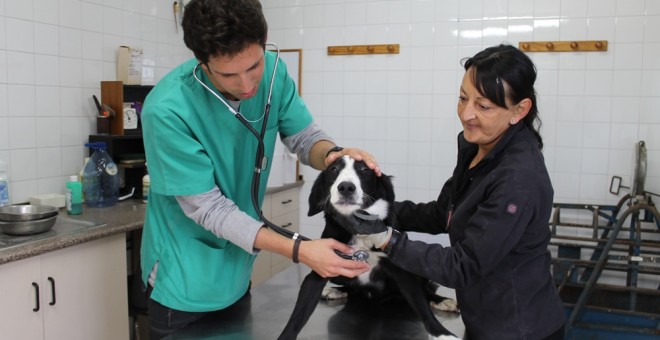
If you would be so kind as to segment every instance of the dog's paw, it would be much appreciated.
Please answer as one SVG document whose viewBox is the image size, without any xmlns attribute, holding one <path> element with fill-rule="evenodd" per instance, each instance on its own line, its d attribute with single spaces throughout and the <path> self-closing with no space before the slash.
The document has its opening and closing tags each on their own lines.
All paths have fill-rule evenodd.
<svg viewBox="0 0 660 340">
<path fill-rule="evenodd" d="M 336 300 L 343 299 L 347 298 L 348 294 L 333 287 L 329 287 L 327 286 L 323 288 L 322 295 L 321 294 L 322 299 L 327 300 Z"/>
<path fill-rule="evenodd" d="M 448 298 L 439 303 L 431 302 L 430 305 L 432 309 L 441 311 L 454 312 L 458 313 L 459 311 L 458 305 L 456 301 L 456 300 Z"/>
</svg>

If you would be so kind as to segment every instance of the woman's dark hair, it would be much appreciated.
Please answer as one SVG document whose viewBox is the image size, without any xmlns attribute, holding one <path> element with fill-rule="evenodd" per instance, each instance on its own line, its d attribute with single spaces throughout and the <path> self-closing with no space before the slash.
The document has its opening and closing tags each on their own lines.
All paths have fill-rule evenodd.
<svg viewBox="0 0 660 340">
<path fill-rule="evenodd" d="M 257 0 L 192 0 L 185 7 L 182 23 L 185 44 L 194 54 L 199 61 L 206 64 L 212 56 L 233 56 L 241 52 L 251 45 L 256 43 L 265 48 L 267 33 L 267 24 L 262 9 L 261 3 Z"/>
<path fill-rule="evenodd" d="M 506 101 L 507 95 L 511 102 L 515 104 L 526 98 L 530 99 L 532 103 L 531 109 L 522 122 L 534 132 L 539 144 L 539 149 L 543 147 L 542 138 L 539 133 L 541 121 L 538 115 L 537 101 L 534 86 L 537 75 L 535 66 L 528 56 L 513 46 L 504 44 L 487 48 L 472 57 L 463 60 L 463 65 L 466 71 L 473 67 L 472 80 L 479 93 L 495 104 L 503 108 L 507 108 Z M 504 83 L 508 84 L 508 92 L 505 87 Z"/>
</svg>

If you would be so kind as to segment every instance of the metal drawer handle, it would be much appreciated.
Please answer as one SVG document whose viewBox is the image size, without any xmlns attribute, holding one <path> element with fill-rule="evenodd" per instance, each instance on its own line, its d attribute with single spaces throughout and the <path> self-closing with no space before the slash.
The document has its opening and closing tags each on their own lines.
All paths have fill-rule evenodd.
<svg viewBox="0 0 660 340">
<path fill-rule="evenodd" d="M 40 301 L 39 290 L 39 286 L 37 283 L 33 282 L 32 281 L 32 285 L 35 289 L 36 297 L 36 306 L 37 307 L 33 308 L 34 313 L 40 310 Z"/>
<path fill-rule="evenodd" d="M 286 228 L 290 227 L 294 224 L 290 223 L 288 223 L 283 225 L 280 227 Z"/>
<path fill-rule="evenodd" d="M 292 202 L 292 199 L 287 199 L 289 200 L 283 201 L 282 200 L 281 204 L 287 204 Z"/>
<path fill-rule="evenodd" d="M 48 277 L 48 281 L 50 281 L 51 285 L 51 302 L 48 304 L 52 306 L 56 304 L 55 285 L 55 281 L 52 277 Z"/>
</svg>

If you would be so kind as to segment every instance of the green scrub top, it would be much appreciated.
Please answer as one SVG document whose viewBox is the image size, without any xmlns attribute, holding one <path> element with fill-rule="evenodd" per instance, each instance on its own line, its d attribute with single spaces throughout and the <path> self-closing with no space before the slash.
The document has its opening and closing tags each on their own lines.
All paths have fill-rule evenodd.
<svg viewBox="0 0 660 340">
<path fill-rule="evenodd" d="M 195 80 L 192 72 L 199 61 L 193 59 L 182 64 L 170 72 L 154 87 L 146 98 L 141 116 L 145 149 L 151 181 L 150 194 L 143 233 L 141 254 L 142 278 L 145 283 L 154 265 L 158 262 L 157 276 L 151 296 L 155 301 L 174 309 L 193 312 L 220 310 L 232 304 L 244 295 L 248 288 L 255 256 L 206 230 L 186 216 L 174 197 L 178 195 L 192 195 L 206 193 L 216 186 L 244 212 L 259 219 L 251 200 L 251 184 L 258 141 L 222 102 Z M 280 60 L 276 73 L 266 134 L 264 139 L 266 156 L 271 160 L 278 132 L 284 137 L 298 133 L 312 123 L 312 115 L 298 95 L 293 81 L 288 74 L 284 62 Z M 240 111 L 257 131 L 261 131 L 264 109 L 276 56 L 273 52 L 266 51 L 264 73 L 256 96 L 240 103 Z M 262 204 L 271 165 L 269 161 L 262 173 L 258 200 Z M 200 68 L 196 72 L 199 79 L 221 96 Z"/>
</svg>

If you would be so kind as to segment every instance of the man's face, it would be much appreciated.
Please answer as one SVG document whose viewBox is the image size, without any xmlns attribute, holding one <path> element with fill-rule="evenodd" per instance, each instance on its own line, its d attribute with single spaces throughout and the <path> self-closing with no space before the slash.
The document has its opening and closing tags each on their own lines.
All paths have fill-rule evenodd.
<svg viewBox="0 0 660 340">
<path fill-rule="evenodd" d="M 231 57 L 221 56 L 211 57 L 208 62 L 203 68 L 217 89 L 230 100 L 243 100 L 248 99 L 256 95 L 264 70 L 264 50 L 259 44 L 252 44 L 239 53 Z"/>
</svg>

